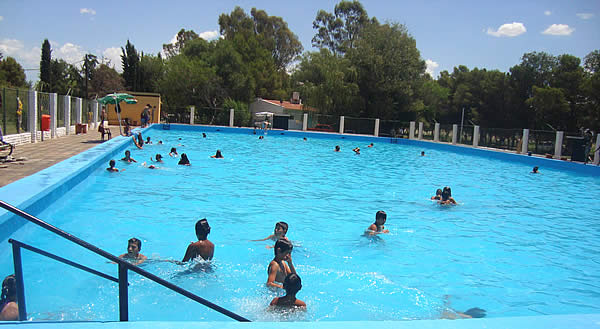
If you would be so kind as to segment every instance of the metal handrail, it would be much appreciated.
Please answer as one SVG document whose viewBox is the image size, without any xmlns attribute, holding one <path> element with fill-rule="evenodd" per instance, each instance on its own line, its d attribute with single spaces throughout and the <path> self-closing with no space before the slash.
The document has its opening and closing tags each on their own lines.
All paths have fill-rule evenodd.
<svg viewBox="0 0 600 329">
<path fill-rule="evenodd" d="M 118 264 L 119 268 L 118 272 L 119 290 L 119 307 L 120 321 L 128 321 L 128 302 L 127 279 L 127 271 L 130 270 L 155 282 L 214 310 L 240 322 L 249 322 L 251 321 L 243 317 L 223 308 L 188 291 L 161 278 L 140 268 L 109 253 L 52 225 L 5 202 L 0 199 L 0 207 L 13 213 L 43 228 L 60 236 Z M 18 286 L 21 285 L 20 289 L 23 293 L 23 288 L 22 273 L 15 268 L 15 275 Z M 20 249 L 13 244 L 13 254 L 17 250 L 20 259 Z M 18 294 L 16 298 L 23 297 Z M 25 319 L 20 317 L 20 321 Z M 18 276 L 20 276 L 20 283 Z"/>
</svg>

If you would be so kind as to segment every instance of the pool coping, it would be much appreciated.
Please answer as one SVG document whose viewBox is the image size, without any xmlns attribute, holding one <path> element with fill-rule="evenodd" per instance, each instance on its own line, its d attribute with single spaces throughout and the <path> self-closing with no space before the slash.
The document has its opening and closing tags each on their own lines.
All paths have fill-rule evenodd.
<svg viewBox="0 0 600 329">
<path fill-rule="evenodd" d="M 54 202 L 81 182 L 103 162 L 107 162 L 112 157 L 133 143 L 130 137 L 119 136 L 32 175 L 19 180 L 0 188 L 0 199 L 14 206 L 34 215 L 44 210 L 47 204 Z M 583 315 L 554 315 L 475 319 L 467 321 L 433 320 L 391 321 L 300 322 L 286 323 L 286 327 L 306 327 L 340 329 L 360 328 L 376 324 L 384 328 L 438 328 L 441 321 L 445 321 L 443 326 L 447 328 L 508 328 L 600 328 L 600 314 L 585 314 Z M 600 175 L 600 167 L 596 166 L 498 151 L 423 140 L 393 139 L 397 144 L 422 146 L 431 149 L 455 151 L 459 148 L 465 153 L 502 160 L 517 161 L 525 164 L 549 167 L 595 176 Z M 71 325 L 84 326 L 90 328 L 161 328 L 172 327 L 175 322 L 179 328 L 235 328 L 254 325 L 234 322 L 185 322 L 141 321 L 134 322 L 21 322 L 0 324 L 8 327 L 26 325 L 36 326 L 43 325 L 45 329 L 57 325 L 63 327 Z M 292 137 L 304 137 L 391 143 L 392 138 L 363 135 L 354 135 L 314 132 L 278 130 L 270 130 L 265 134 Z M 237 128 L 218 126 L 171 124 L 168 129 L 190 131 L 244 133 L 262 135 L 264 131 L 251 128 Z M 4 241 L 27 222 L 24 219 L 0 209 L 0 241 Z M 134 130 L 144 133 L 153 129 L 163 129 L 163 124 L 154 124 L 147 128 Z M 281 323 L 258 322 L 261 328 L 281 327 Z"/>
</svg>

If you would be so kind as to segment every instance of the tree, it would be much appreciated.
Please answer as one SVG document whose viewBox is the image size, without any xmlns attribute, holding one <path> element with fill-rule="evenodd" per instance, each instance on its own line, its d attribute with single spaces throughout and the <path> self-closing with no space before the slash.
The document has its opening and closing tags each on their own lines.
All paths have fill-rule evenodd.
<svg viewBox="0 0 600 329">
<path fill-rule="evenodd" d="M 363 102 L 359 95 L 358 76 L 356 69 L 351 63 L 349 59 L 344 58 L 333 55 L 328 49 L 321 49 L 320 52 L 316 52 L 306 53 L 301 60 L 296 71 L 293 75 L 293 79 L 300 90 L 304 104 L 318 109 L 321 113 L 333 115 L 359 115 L 362 107 L 363 109 Z"/>
<path fill-rule="evenodd" d="M 585 122 L 581 122 L 577 113 L 580 109 L 583 98 L 581 87 L 583 82 L 584 74 L 583 68 L 580 65 L 580 59 L 571 55 L 565 54 L 558 57 L 558 62 L 553 71 L 552 86 L 561 89 L 570 109 L 570 114 L 568 117 L 566 128 L 570 131 L 575 131 Z"/>
<path fill-rule="evenodd" d="M 163 51 L 167 58 L 175 56 L 181 53 L 183 49 L 187 43 L 194 40 L 199 39 L 199 35 L 192 30 L 187 31 L 182 28 L 177 34 L 175 43 L 163 44 Z"/>
<path fill-rule="evenodd" d="M 162 77 L 164 71 L 164 67 L 163 60 L 159 55 L 155 56 L 149 55 L 142 55 L 139 64 L 139 82 L 138 86 L 137 91 L 148 92 L 160 92 L 159 87 L 159 82 Z"/>
<path fill-rule="evenodd" d="M 97 57 L 95 55 L 91 54 L 86 54 L 84 57 L 84 63 L 82 68 L 84 73 L 85 81 L 84 92 L 82 96 L 85 98 L 89 98 L 88 81 L 94 76 L 92 76 L 95 68 L 98 63 Z"/>
<path fill-rule="evenodd" d="M 313 22 L 313 28 L 318 31 L 312 40 L 313 46 L 319 48 L 327 48 L 337 55 L 345 54 L 348 50 L 353 49 L 362 29 L 370 22 L 366 11 L 359 1 L 342 1 L 335 6 L 334 10 L 334 14 L 321 10 L 317 14 L 316 18 Z"/>
<path fill-rule="evenodd" d="M 568 126 L 567 121 L 569 114 L 569 105 L 565 98 L 562 90 L 558 88 L 533 86 L 533 96 L 525 102 L 535 110 L 536 118 L 538 125 L 542 126 L 548 124 L 558 129 L 564 129 Z"/>
<path fill-rule="evenodd" d="M 600 73 L 600 50 L 594 50 L 584 57 L 584 67 L 586 71 L 592 74 L 599 73 Z"/>
<path fill-rule="evenodd" d="M 5 86 L 14 87 L 27 87 L 28 85 L 25 79 L 25 74 L 24 70 L 20 64 L 13 58 L 9 56 L 5 58 L 0 61 L 0 84 Z"/>
<path fill-rule="evenodd" d="M 121 56 L 123 72 L 123 76 L 125 83 L 126 88 L 132 91 L 139 91 L 137 90 L 139 79 L 138 73 L 139 59 L 139 55 L 136 50 L 133 44 L 128 40 L 124 49 L 122 46 L 122 54 Z"/>
<path fill-rule="evenodd" d="M 420 58 L 420 54 L 417 48 L 415 39 L 410 36 L 405 26 L 396 23 L 379 25 L 378 23 L 372 23 L 362 29 L 362 37 L 356 41 L 355 48 L 346 54 L 357 70 L 360 93 L 365 104 L 363 116 L 387 119 L 397 119 L 401 117 L 403 112 L 410 112 L 412 103 L 417 101 L 416 92 L 420 88 L 421 78 L 425 73 L 426 63 Z"/>
<path fill-rule="evenodd" d="M 96 96 L 101 97 L 107 94 L 124 89 L 124 81 L 120 74 L 117 71 L 105 64 L 101 64 L 96 68 L 94 70 L 90 83 L 91 88 L 91 92 L 96 94 Z"/>
<path fill-rule="evenodd" d="M 45 39 L 42 45 L 41 57 L 40 66 L 40 83 L 42 86 L 42 91 L 45 86 L 48 89 L 50 89 L 52 85 L 50 68 L 51 62 L 51 46 L 48 40 L 49 39 Z"/>
</svg>

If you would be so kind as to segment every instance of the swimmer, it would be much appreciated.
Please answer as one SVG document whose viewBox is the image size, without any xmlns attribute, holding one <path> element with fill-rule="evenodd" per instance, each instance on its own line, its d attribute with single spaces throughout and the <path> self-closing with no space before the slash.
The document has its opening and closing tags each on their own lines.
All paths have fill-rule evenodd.
<svg viewBox="0 0 600 329">
<path fill-rule="evenodd" d="M 150 160 L 151 158 L 151 161 L 160 162 L 158 163 L 163 163 L 162 156 L 161 154 L 156 154 L 154 160 L 151 156 Z"/>
<path fill-rule="evenodd" d="M 253 241 L 265 241 L 270 239 L 271 240 L 276 241 L 280 239 L 287 239 L 286 235 L 288 230 L 288 225 L 286 222 L 280 221 L 281 222 L 277 222 L 275 226 L 274 233 L 263 239 L 255 240 L 250 240 Z"/>
<path fill-rule="evenodd" d="M 182 262 L 186 262 L 195 258 L 200 257 L 204 260 L 212 260 L 214 253 L 214 244 L 207 239 L 207 237 L 210 232 L 211 228 L 206 218 L 204 218 L 197 221 L 195 225 L 195 230 L 198 241 L 196 242 L 191 242 L 187 249 Z"/>
<path fill-rule="evenodd" d="M 354 148 L 353 151 L 354 151 L 356 155 L 360 155 L 360 148 L 358 147 Z"/>
<path fill-rule="evenodd" d="M 293 247 L 292 243 L 286 239 L 280 239 L 275 243 L 274 250 L 275 258 L 268 264 L 268 275 L 267 286 L 272 287 L 283 288 L 283 285 L 276 282 L 283 283 L 287 275 L 296 272 L 295 268 L 292 262 L 291 254 Z"/>
<path fill-rule="evenodd" d="M 211 158 L 224 158 L 223 155 L 222 155 L 220 150 L 217 150 L 215 155 L 212 155 Z"/>
<path fill-rule="evenodd" d="M 162 140 L 159 140 L 158 144 L 161 145 L 163 144 Z"/>
<path fill-rule="evenodd" d="M 180 162 L 179 160 L 178 165 L 183 165 L 190 166 L 191 164 L 186 154 L 182 152 Z"/>
<path fill-rule="evenodd" d="M 123 161 L 130 163 L 133 162 L 138 162 L 135 159 L 131 158 L 131 152 L 128 150 L 126 150 L 125 153 L 125 157 L 120 160 Z"/>
<path fill-rule="evenodd" d="M 532 173 L 536 174 L 541 172 L 538 171 L 539 167 L 537 166 L 535 166 L 532 171 L 531 173 Z"/>
<path fill-rule="evenodd" d="M 307 138 L 305 137 L 302 139 L 305 141 L 307 141 Z"/>
<path fill-rule="evenodd" d="M 334 151 L 335 152 L 340 152 L 340 150 L 341 150 L 339 145 L 336 145 Z"/>
<path fill-rule="evenodd" d="M 375 145 L 372 143 L 371 143 L 366 147 L 371 148 Z"/>
<path fill-rule="evenodd" d="M 431 197 L 431 200 L 441 200 L 442 193 L 442 189 L 437 189 L 436 191 L 436 195 Z"/>
<path fill-rule="evenodd" d="M 264 136 L 259 136 L 259 140 L 265 139 L 264 138 Z"/>
<path fill-rule="evenodd" d="M 136 135 L 132 136 L 132 138 L 137 148 L 138 147 L 139 149 L 143 149 L 143 144 L 144 144 L 141 133 L 138 133 L 136 139 Z"/>
<path fill-rule="evenodd" d="M 206 138 L 208 136 L 204 133 L 202 133 L 203 138 Z"/>
<path fill-rule="evenodd" d="M 119 256 L 119 258 L 124 259 L 130 261 L 134 265 L 141 265 L 148 258 L 140 253 L 142 244 L 140 240 L 136 238 L 132 238 L 128 240 L 127 253 Z"/>
<path fill-rule="evenodd" d="M 115 168 L 116 163 L 114 159 L 109 161 L 109 168 L 106 168 L 107 171 L 112 172 L 119 172 L 119 169 L 117 168 Z M 126 169 L 124 169 L 120 171 L 124 171 Z"/>
<path fill-rule="evenodd" d="M 456 205 L 457 203 L 453 198 L 451 194 L 451 188 L 449 187 L 444 187 L 439 203 L 445 205 L 451 204 Z"/>
<path fill-rule="evenodd" d="M 445 296 L 444 309 L 442 312 L 441 317 L 443 319 L 452 319 L 450 320 L 459 319 L 482 318 L 486 317 L 486 310 L 477 307 L 471 308 L 463 312 L 456 311 L 451 307 L 449 299 L 450 296 Z"/>
<path fill-rule="evenodd" d="M 425 152 L 423 151 L 421 151 L 421 156 L 425 156 Z"/>
<path fill-rule="evenodd" d="M 143 162 L 141 165 L 144 167 L 146 167 L 150 169 L 156 169 L 159 168 L 153 165 L 149 165 L 149 167 L 146 162 Z"/>
<path fill-rule="evenodd" d="M 301 290 L 302 286 L 301 280 L 299 276 L 295 273 L 291 273 L 286 276 L 283 283 L 283 287 L 286 291 L 286 295 L 282 297 L 276 297 L 271 301 L 270 306 L 285 307 L 291 307 L 306 308 L 306 303 L 303 301 L 296 298 L 296 294 Z"/>
<path fill-rule="evenodd" d="M 3 280 L 2 284 L 0 300 L 0 321 L 18 321 L 19 315 L 17 300 L 16 280 L 14 275 L 9 275 Z"/>
<path fill-rule="evenodd" d="M 374 223 L 370 225 L 366 231 L 367 235 L 372 235 L 384 233 L 389 233 L 389 230 L 385 229 L 384 225 L 386 222 L 387 218 L 387 214 L 383 211 L 378 211 L 376 214 L 376 219 Z"/>
<path fill-rule="evenodd" d="M 169 156 L 173 157 L 177 157 L 178 155 L 177 151 L 175 147 L 172 147 L 170 151 Z"/>
<path fill-rule="evenodd" d="M 150 137 L 147 137 L 145 144 L 153 144 Z"/>
</svg>

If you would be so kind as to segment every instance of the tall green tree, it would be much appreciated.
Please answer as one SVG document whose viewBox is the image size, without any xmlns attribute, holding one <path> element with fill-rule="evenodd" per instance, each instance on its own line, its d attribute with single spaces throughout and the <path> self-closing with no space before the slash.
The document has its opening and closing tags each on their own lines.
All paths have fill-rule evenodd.
<svg viewBox="0 0 600 329">
<path fill-rule="evenodd" d="M 564 96 L 570 108 L 568 119 L 568 123 L 565 127 L 570 131 L 575 131 L 585 123 L 580 120 L 582 117 L 576 114 L 580 109 L 583 101 L 582 86 L 584 79 L 584 73 L 583 69 L 580 65 L 581 63 L 580 59 L 571 55 L 566 54 L 558 56 L 558 62 L 553 71 L 552 87 L 559 88 L 563 91 Z"/>
<path fill-rule="evenodd" d="M 558 129 L 568 129 L 569 124 L 568 119 L 570 112 L 568 101 L 566 99 L 562 90 L 558 88 L 533 86 L 533 96 L 525 102 L 534 109 L 536 116 L 537 126 L 543 126 L 548 124 Z"/>
<path fill-rule="evenodd" d="M 128 39 L 124 48 L 121 48 L 122 52 L 121 56 L 123 72 L 123 76 L 125 83 L 125 87 L 129 90 L 134 91 L 138 91 L 139 73 L 138 73 L 140 57 L 133 44 L 132 45 Z"/>
<path fill-rule="evenodd" d="M 337 55 L 345 54 L 349 50 L 354 48 L 357 40 L 359 39 L 361 30 L 369 23 L 369 18 L 365 9 L 359 1 L 342 1 L 337 4 L 334 9 L 334 13 L 330 13 L 323 10 L 319 11 L 313 23 L 313 27 L 317 32 L 312 40 L 313 46 L 319 48 L 327 48 Z"/>
<path fill-rule="evenodd" d="M 139 76 L 139 82 L 138 86 L 137 91 L 148 92 L 159 92 L 159 82 L 163 75 L 164 71 L 164 65 L 162 57 L 158 54 L 157 56 L 149 55 L 142 55 L 140 59 L 138 72 Z"/>
<path fill-rule="evenodd" d="M 40 85 L 42 86 L 42 90 L 47 90 L 52 87 L 51 74 L 51 46 L 48 40 L 49 39 L 45 39 L 42 45 L 40 67 Z"/>
<path fill-rule="evenodd" d="M 163 51 L 167 58 L 180 54 L 187 43 L 194 40 L 199 39 L 199 35 L 192 30 L 188 31 L 182 28 L 177 34 L 175 43 L 163 44 Z"/>
<path fill-rule="evenodd" d="M 96 67 L 98 63 L 97 57 L 95 55 L 91 54 L 86 54 L 84 57 L 83 64 L 82 68 L 84 76 L 84 89 L 83 87 L 84 92 L 82 96 L 82 97 L 87 98 L 89 98 L 89 94 L 88 81 L 93 78 L 93 74 Z"/>
<path fill-rule="evenodd" d="M 91 78 L 90 85 L 90 93 L 95 95 L 102 98 L 106 94 L 125 89 L 124 88 L 124 81 L 120 74 L 117 71 L 105 64 L 101 64 L 96 68 L 95 68 Z"/>
<path fill-rule="evenodd" d="M 5 58 L 0 61 L 0 85 L 4 86 L 13 87 L 27 87 L 28 85 L 25 79 L 25 74 L 24 70 L 20 64 L 13 58 L 9 56 Z"/>
</svg>

